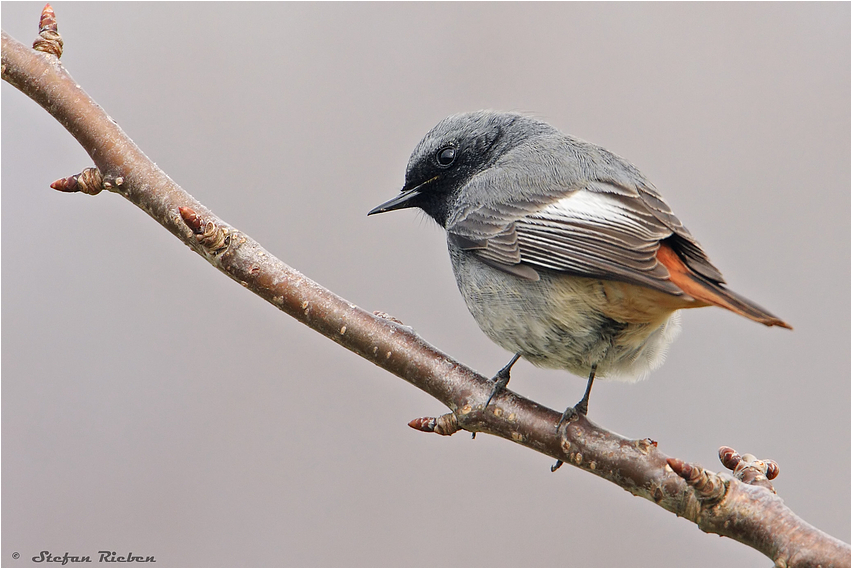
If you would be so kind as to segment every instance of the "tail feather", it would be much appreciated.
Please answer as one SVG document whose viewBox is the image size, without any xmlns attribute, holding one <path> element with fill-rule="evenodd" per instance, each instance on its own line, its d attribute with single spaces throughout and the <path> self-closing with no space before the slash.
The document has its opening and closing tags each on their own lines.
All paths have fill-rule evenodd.
<svg viewBox="0 0 852 569">
<path fill-rule="evenodd" d="M 792 330 L 791 326 L 755 303 L 717 283 L 697 274 L 688 268 L 678 256 L 675 251 L 665 244 L 661 244 L 657 254 L 657 260 L 667 268 L 670 274 L 670 280 L 688 295 L 698 301 L 695 306 L 715 305 L 726 309 L 767 326 L 778 326 Z"/>
</svg>

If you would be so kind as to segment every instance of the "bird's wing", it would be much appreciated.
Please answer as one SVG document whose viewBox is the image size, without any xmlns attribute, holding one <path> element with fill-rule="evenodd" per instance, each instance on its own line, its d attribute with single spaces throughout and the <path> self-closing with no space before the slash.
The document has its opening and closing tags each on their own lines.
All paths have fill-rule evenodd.
<svg viewBox="0 0 852 569">
<path fill-rule="evenodd" d="M 624 281 L 679 295 L 684 292 L 669 279 L 669 272 L 656 256 L 663 239 L 682 258 L 687 266 L 716 282 L 723 283 L 722 277 L 698 244 L 650 184 L 638 184 L 631 187 L 613 181 L 589 180 L 578 187 L 554 191 L 554 187 L 534 187 L 515 198 L 498 203 L 494 200 L 475 200 L 482 205 L 459 208 L 447 226 L 449 238 L 456 246 L 472 251 L 488 264 L 528 278 L 538 278 L 535 269 L 542 268 L 584 276 Z M 502 178 L 495 175 L 488 175 L 471 183 L 492 185 Z M 480 196 L 502 194 L 475 187 Z"/>
</svg>

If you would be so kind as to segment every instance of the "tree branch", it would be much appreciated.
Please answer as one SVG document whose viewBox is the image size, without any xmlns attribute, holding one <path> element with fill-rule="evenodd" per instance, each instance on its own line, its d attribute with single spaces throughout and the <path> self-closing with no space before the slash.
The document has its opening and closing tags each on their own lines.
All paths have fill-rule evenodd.
<svg viewBox="0 0 852 569">
<path fill-rule="evenodd" d="M 127 198 L 219 270 L 290 316 L 443 402 L 452 412 L 442 417 L 417 419 L 410 424 L 416 429 L 448 435 L 461 430 L 493 434 L 597 475 L 696 523 L 704 531 L 725 535 L 761 551 L 779 566 L 850 566 L 850 547 L 802 521 L 776 496 L 768 481 L 777 470 L 775 463 L 747 460 L 728 449 L 725 454 L 735 476 L 713 473 L 664 455 L 650 439 L 630 440 L 608 431 L 581 416 L 556 430 L 559 413 L 508 391 L 498 394 L 485 412 L 482 408 L 492 389 L 489 380 L 425 342 L 409 328 L 383 313 L 371 314 L 320 286 L 266 251 L 259 243 L 214 215 L 155 166 L 111 118 L 79 87 L 60 63 L 61 42 L 50 6 L 45 9 L 36 49 L 30 49 L 2 32 L 2 77 L 48 111 L 70 132 L 91 157 L 96 167 L 53 183 L 54 189 L 95 194 L 104 188 Z"/>
</svg>

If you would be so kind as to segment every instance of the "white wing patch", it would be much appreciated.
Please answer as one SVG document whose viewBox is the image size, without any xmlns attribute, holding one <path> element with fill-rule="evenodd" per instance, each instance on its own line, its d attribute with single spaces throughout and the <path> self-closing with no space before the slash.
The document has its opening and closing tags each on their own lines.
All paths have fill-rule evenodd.
<svg viewBox="0 0 852 569">
<path fill-rule="evenodd" d="M 659 241 L 672 233 L 658 223 L 649 212 L 641 212 L 631 207 L 628 202 L 616 195 L 590 192 L 581 190 L 570 194 L 564 198 L 529 216 L 523 222 L 537 224 L 537 219 L 545 223 L 552 222 L 599 228 L 605 228 L 636 237 L 644 241 Z"/>
<path fill-rule="evenodd" d="M 673 232 L 664 225 L 636 198 L 612 193 L 595 193 L 585 189 L 572 193 L 536 212 L 515 221 L 514 226 L 522 262 L 550 269 L 569 272 L 579 275 L 613 279 L 636 283 L 674 294 L 682 293 L 669 279 L 668 271 L 655 258 L 660 241 L 670 236 Z"/>
</svg>

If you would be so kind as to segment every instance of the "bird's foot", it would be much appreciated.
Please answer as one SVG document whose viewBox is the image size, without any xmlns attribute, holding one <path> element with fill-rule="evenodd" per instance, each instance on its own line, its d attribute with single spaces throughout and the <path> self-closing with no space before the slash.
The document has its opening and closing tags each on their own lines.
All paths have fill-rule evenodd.
<svg viewBox="0 0 852 569">
<path fill-rule="evenodd" d="M 483 408 L 483 412 L 488 406 L 497 393 L 506 388 L 510 380 L 510 375 L 511 367 L 516 363 L 520 356 L 520 354 L 516 354 L 509 363 L 496 373 L 492 380 L 495 384 L 490 395 Z"/>
<path fill-rule="evenodd" d="M 520 357 L 520 354 L 515 354 L 509 363 L 497 372 L 491 380 L 495 384 L 490 394 L 483 407 L 483 411 L 485 411 L 493 398 L 508 385 L 510 378 L 510 370 Z M 473 432 L 471 438 L 475 439 L 477 433 Z"/>
<path fill-rule="evenodd" d="M 557 424 L 557 433 L 565 421 L 569 422 L 575 418 L 586 416 L 588 409 L 588 400 L 591 384 L 591 379 L 585 394 L 582 400 L 572 407 L 568 407 L 563 413 Z M 562 460 L 558 460 L 551 468 L 551 472 L 554 472 L 562 466 L 563 462 Z"/>
<path fill-rule="evenodd" d="M 588 401 L 584 399 L 574 406 L 571 406 L 566 409 L 561 416 L 557 424 L 557 431 L 565 422 L 569 422 L 576 417 L 585 416 L 588 410 Z"/>
</svg>

